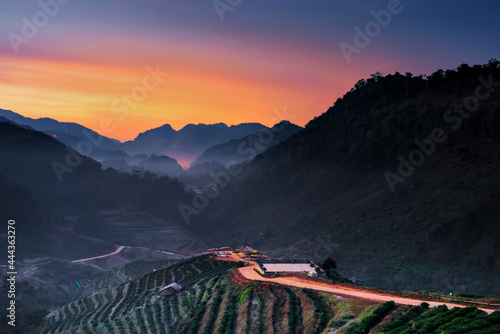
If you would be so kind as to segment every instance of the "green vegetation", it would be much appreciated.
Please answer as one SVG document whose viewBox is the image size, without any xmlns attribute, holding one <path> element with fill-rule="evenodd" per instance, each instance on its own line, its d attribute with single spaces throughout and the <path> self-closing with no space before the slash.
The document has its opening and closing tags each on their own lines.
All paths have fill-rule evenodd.
<svg viewBox="0 0 500 334">
<path fill-rule="evenodd" d="M 426 304 L 392 312 L 395 308 L 393 301 L 382 304 L 356 299 L 339 299 L 331 294 L 310 290 L 256 282 L 242 283 L 233 275 L 227 275 L 238 267 L 238 263 L 214 260 L 205 255 L 178 262 L 161 269 L 155 268 L 163 263 L 132 262 L 126 267 L 118 268 L 128 272 L 148 268 L 154 264 L 153 269 L 157 269 L 130 281 L 119 284 L 115 287 L 101 290 L 91 295 L 82 297 L 51 313 L 45 319 L 43 334 L 87 333 L 112 334 L 180 333 L 205 334 L 216 333 L 225 334 L 267 332 L 296 334 L 301 333 L 320 333 L 336 330 L 344 334 L 363 334 L 377 331 L 385 334 L 408 333 L 444 333 L 448 334 L 469 333 L 495 333 L 500 325 L 500 316 L 498 312 L 488 315 L 475 308 L 458 308 L 450 310 L 443 306 L 431 308 Z M 159 294 L 160 288 L 175 281 L 183 287 L 180 292 L 162 298 Z"/>
<path fill-rule="evenodd" d="M 240 305 L 249 299 L 252 293 L 253 286 L 249 285 L 249 286 L 245 288 L 241 294 L 240 294 L 238 302 L 238 305 Z"/>
<path fill-rule="evenodd" d="M 349 331 L 344 332 L 346 333 L 353 334 L 365 334 L 369 333 L 371 329 L 383 319 L 393 309 L 395 304 L 392 300 L 383 304 L 374 310 L 372 314 L 368 316 L 363 318 L 361 321 L 354 324 Z"/>
<path fill-rule="evenodd" d="M 218 290 L 212 302 L 212 304 L 209 313 L 209 317 L 205 327 L 204 334 L 210 334 L 212 331 L 213 326 L 216 320 L 216 317 L 218 313 L 220 305 L 222 301 L 221 290 Z"/>
<path fill-rule="evenodd" d="M 114 270 L 115 275 L 121 277 L 118 273 L 137 273 L 148 268 L 157 269 L 131 280 L 121 283 L 119 279 L 111 274 L 91 284 L 108 284 L 117 283 L 116 287 L 101 290 L 91 295 L 82 297 L 51 313 L 45 320 L 42 334 L 83 333 L 115 334 L 130 333 L 220 333 L 227 334 L 241 331 L 249 333 L 273 331 L 277 333 L 323 333 L 337 313 L 353 315 L 349 303 L 344 301 L 333 302 L 332 295 L 308 290 L 252 282 L 240 285 L 232 281 L 228 273 L 237 268 L 239 263 L 218 261 L 205 256 L 201 256 L 173 264 L 164 268 L 159 268 L 167 262 L 147 262 L 135 261 Z M 182 290 L 171 296 L 161 298 L 158 294 L 160 288 L 173 282 L 182 285 Z"/>
<path fill-rule="evenodd" d="M 335 270 L 337 267 L 336 261 L 329 257 L 323 262 L 322 267 L 324 270 L 328 270 L 330 269 Z"/>
<path fill-rule="evenodd" d="M 210 261 L 204 256 L 183 261 L 163 269 L 151 272 L 136 279 L 119 285 L 115 288 L 102 290 L 90 296 L 84 297 L 50 314 L 46 322 L 43 333 L 60 333 L 82 331 L 87 333 L 87 328 L 94 332 L 97 328 L 104 333 L 120 333 L 119 329 L 137 326 L 145 330 L 149 328 L 187 328 L 185 322 L 189 318 L 191 332 L 196 332 L 201 322 L 205 309 L 201 291 L 207 290 L 205 283 L 210 283 L 210 291 L 218 289 L 224 274 L 236 268 L 237 264 L 229 262 Z M 160 298 L 157 293 L 161 287 L 173 282 L 181 284 L 183 288 L 180 293 L 170 297 Z M 141 262 L 131 263 L 131 268 L 137 267 Z M 194 265 L 201 273 L 194 269 Z"/>
<path fill-rule="evenodd" d="M 464 305 L 480 307 L 490 305 L 496 306 L 500 306 L 500 299 L 492 297 L 479 296 L 477 295 L 461 294 L 451 295 L 447 293 L 421 290 L 413 292 L 414 291 L 399 291 L 393 292 L 404 297 L 407 297 L 432 301 L 460 303 L 463 303 Z"/>
<path fill-rule="evenodd" d="M 230 291 L 229 294 L 227 301 L 227 305 L 218 331 L 219 334 L 227 334 L 232 333 L 233 326 L 234 326 L 236 311 L 236 297 L 232 291 Z"/>
<path fill-rule="evenodd" d="M 300 308 L 300 301 L 296 295 L 292 290 L 288 289 L 287 289 L 289 297 L 289 302 L 288 323 L 289 333 L 293 333 L 292 334 L 297 332 L 297 324 L 299 320 L 297 317 L 299 308 Z"/>
<path fill-rule="evenodd" d="M 313 301 L 314 307 L 314 311 L 315 315 L 318 319 L 316 326 L 312 332 L 314 334 L 318 334 L 323 332 L 327 325 L 329 320 L 332 315 L 330 309 L 328 309 L 320 295 L 316 292 L 312 290 L 306 289 L 301 290 Z"/>
<path fill-rule="evenodd" d="M 479 309 L 472 307 L 447 309 L 446 306 L 440 306 L 436 308 L 429 309 L 427 304 L 422 306 L 410 307 L 398 317 L 385 325 L 380 333 L 389 334 L 407 334 L 414 333 L 421 334 L 428 333 L 451 334 L 471 333 L 479 334 L 500 333 L 500 312 L 494 312 L 489 315 Z"/>
<path fill-rule="evenodd" d="M 453 109 L 473 97 L 482 80 L 500 82 L 500 62 L 493 60 L 483 65 L 461 65 L 456 69 L 440 70 L 428 76 L 408 73 L 378 74 L 360 81 L 328 110 L 307 124 L 305 128 L 242 166 L 242 171 L 208 208 L 192 219 L 192 226 L 198 234 L 208 235 L 218 243 L 249 243 L 271 251 L 267 254 L 276 257 L 288 257 L 292 254 L 308 257 L 316 256 L 318 262 L 333 254 L 345 276 L 358 278 L 362 284 L 392 290 L 411 290 L 426 289 L 445 292 L 500 296 L 500 285 L 491 277 L 500 277 L 500 259 L 493 251 L 498 245 L 500 208 L 498 204 L 500 181 L 498 177 L 500 142 L 498 103 L 500 99 L 500 88 L 495 90 L 488 99 L 479 101 L 477 110 L 467 113 L 464 119 Z M 417 144 L 427 140 L 434 130 L 443 129 L 447 137 L 446 141 L 436 145 L 430 157 L 425 154 L 425 160 L 404 183 L 397 183 L 392 193 L 384 176 L 385 171 L 398 174 L 399 156 L 408 161 L 410 153 L 420 149 Z"/>
</svg>

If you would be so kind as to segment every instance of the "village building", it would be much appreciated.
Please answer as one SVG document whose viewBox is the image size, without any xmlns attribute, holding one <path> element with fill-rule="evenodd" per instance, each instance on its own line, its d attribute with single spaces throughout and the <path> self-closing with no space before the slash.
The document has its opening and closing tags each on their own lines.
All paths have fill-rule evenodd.
<svg viewBox="0 0 500 334">
<path fill-rule="evenodd" d="M 249 256 L 255 252 L 256 252 L 256 250 L 248 245 L 246 244 L 244 245 L 239 247 L 238 249 L 244 254 Z"/>
<path fill-rule="evenodd" d="M 221 252 L 231 252 L 232 250 L 232 248 L 230 247 L 221 247 L 219 248 L 212 248 L 205 251 L 204 254 L 212 254 L 216 255 Z"/>
<path fill-rule="evenodd" d="M 165 297 L 173 295 L 180 291 L 182 288 L 182 286 L 176 283 L 172 283 L 168 285 L 163 287 L 159 290 L 159 295 L 163 297 Z"/>
<path fill-rule="evenodd" d="M 303 260 L 264 260 L 260 261 L 255 261 L 255 267 L 256 271 L 263 275 L 270 275 L 284 273 L 307 273 L 309 276 L 316 277 L 318 276 L 318 269 L 320 269 L 318 265 L 311 261 Z"/>
</svg>

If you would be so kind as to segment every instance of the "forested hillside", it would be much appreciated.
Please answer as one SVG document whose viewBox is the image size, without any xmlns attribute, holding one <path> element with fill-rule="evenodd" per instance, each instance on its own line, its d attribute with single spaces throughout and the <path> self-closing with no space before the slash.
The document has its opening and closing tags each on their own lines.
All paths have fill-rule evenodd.
<svg viewBox="0 0 500 334">
<path fill-rule="evenodd" d="M 500 222 L 500 101 L 500 63 L 494 59 L 486 65 L 462 65 L 456 70 L 438 71 L 427 77 L 408 73 L 383 76 L 377 74 L 366 80 L 361 80 L 326 112 L 309 123 L 306 128 L 242 166 L 244 171 L 231 179 L 228 186 L 199 213 L 190 217 L 197 231 L 209 235 L 217 242 L 238 244 L 244 242 L 279 256 L 308 255 L 321 258 L 334 257 L 344 272 L 365 284 L 393 289 L 429 289 L 455 293 L 500 294 L 499 285 L 492 279 L 500 274 L 499 252 Z"/>
<path fill-rule="evenodd" d="M 49 239 L 55 237 L 56 233 L 64 225 L 64 217 L 76 217 L 94 213 L 98 211 L 117 210 L 144 211 L 162 218 L 169 222 L 180 224 L 183 219 L 177 208 L 176 202 L 190 199 L 180 183 L 167 177 L 157 177 L 150 173 L 138 175 L 117 172 L 111 169 L 103 171 L 99 163 L 86 157 L 81 156 L 51 137 L 42 133 L 7 123 L 0 123 L 0 161 L 5 162 L 0 165 L 0 180 L 1 212 L 3 220 L 16 219 L 20 227 L 25 227 L 18 237 L 18 242 L 23 246 L 19 248 L 19 256 L 36 256 L 53 255 L 53 243 Z M 84 244 L 78 245 L 76 238 L 72 247 L 66 248 L 64 254 L 57 253 L 64 258 L 71 258 L 71 249 L 85 248 L 90 254 L 99 252 L 99 247 Z M 57 242 L 63 242 L 63 237 Z M 82 224 L 91 223 L 83 221 Z"/>
</svg>

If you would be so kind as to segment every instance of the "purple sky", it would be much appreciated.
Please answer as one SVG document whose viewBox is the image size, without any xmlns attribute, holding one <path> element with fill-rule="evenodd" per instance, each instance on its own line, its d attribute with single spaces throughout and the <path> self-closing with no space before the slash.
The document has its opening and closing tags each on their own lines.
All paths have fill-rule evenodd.
<svg viewBox="0 0 500 334">
<path fill-rule="evenodd" d="M 41 24 L 35 37 L 23 37 L 23 17 L 31 22 L 42 9 L 38 1 L 10 1 L 0 3 L 0 108 L 10 109 L 30 117 L 50 117 L 65 121 L 75 121 L 96 129 L 101 119 L 113 113 L 110 107 L 115 100 L 142 82 L 147 67 L 159 66 L 171 75 L 134 108 L 110 136 L 128 140 L 141 131 L 167 123 L 179 128 L 188 123 L 206 123 L 225 122 L 229 124 L 251 121 L 272 125 L 274 108 L 287 108 L 294 117 L 290 121 L 302 125 L 323 112 L 358 80 L 378 71 L 387 74 L 397 71 L 428 74 L 440 68 L 454 68 L 463 63 L 478 64 L 500 56 L 499 1 L 399 1 L 355 1 L 243 0 L 220 15 L 214 7 L 214 1 L 196 0 L 121 1 L 73 0 L 59 7 L 58 13 Z M 354 45 L 355 27 L 364 30 L 367 23 L 374 20 L 370 12 L 383 10 L 389 7 L 398 8 L 398 14 L 391 14 L 390 23 L 375 33 L 369 44 L 350 56 L 350 63 L 341 51 L 340 43 Z M 26 39 L 14 46 L 13 36 L 20 36 Z M 42 0 L 44 4 L 57 0 Z"/>
</svg>

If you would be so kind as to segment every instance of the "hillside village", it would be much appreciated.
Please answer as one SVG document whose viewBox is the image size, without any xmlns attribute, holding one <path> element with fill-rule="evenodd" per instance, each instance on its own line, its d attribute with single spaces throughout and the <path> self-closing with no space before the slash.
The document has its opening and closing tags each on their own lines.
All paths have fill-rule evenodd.
<svg viewBox="0 0 500 334">
<path fill-rule="evenodd" d="M 152 267 L 150 261 L 137 261 L 115 273 L 121 276 L 131 269 L 142 272 L 138 277 L 82 297 L 50 313 L 44 320 L 42 334 L 81 333 L 85 334 L 162 333 L 321 333 L 329 332 L 348 333 L 413 333 L 418 328 L 420 333 L 443 333 L 444 326 L 453 326 L 457 317 L 461 322 L 461 328 L 478 328 L 485 331 L 474 334 L 498 333 L 498 312 L 441 302 L 438 307 L 429 301 L 404 298 L 378 291 L 339 285 L 333 286 L 320 278 L 299 277 L 298 273 L 278 273 L 279 277 L 264 277 L 255 270 L 258 262 L 266 268 L 272 264 L 285 264 L 284 260 L 270 259 L 243 262 L 240 257 L 253 250 L 242 247 L 234 250 L 225 247 L 210 250 L 204 255 L 178 261 L 173 264 L 163 261 L 155 262 Z M 103 279 L 116 281 L 112 276 L 107 275 Z M 429 328 L 437 330 L 423 332 Z M 300 262 L 293 260 L 294 265 Z"/>
<path fill-rule="evenodd" d="M 246 266 L 254 267 L 254 270 L 263 276 L 277 276 L 285 274 L 301 274 L 305 273 L 311 277 L 317 277 L 319 276 L 326 277 L 326 271 L 314 262 L 309 260 L 301 259 L 293 259 L 271 258 L 246 244 L 233 250 L 231 247 L 224 247 L 208 249 L 204 254 L 209 254 L 214 257 L 230 261 L 240 262 L 244 262 Z"/>
</svg>

